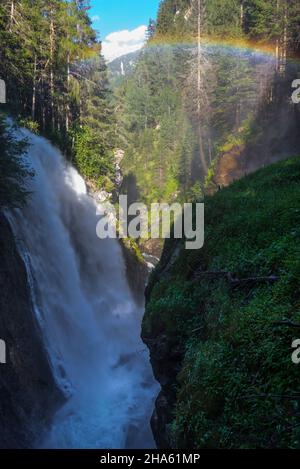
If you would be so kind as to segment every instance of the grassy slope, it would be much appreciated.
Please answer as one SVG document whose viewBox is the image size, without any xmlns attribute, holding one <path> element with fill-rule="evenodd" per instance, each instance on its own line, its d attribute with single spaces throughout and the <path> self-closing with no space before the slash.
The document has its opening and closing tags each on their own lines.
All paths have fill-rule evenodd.
<svg viewBox="0 0 300 469">
<path fill-rule="evenodd" d="M 151 290 L 143 326 L 144 336 L 166 334 L 172 342 L 185 346 L 185 357 L 177 385 L 177 401 L 172 428 L 174 443 L 177 447 L 300 447 L 300 367 L 291 362 L 292 340 L 300 337 L 300 329 L 273 324 L 286 318 L 300 323 L 300 157 L 270 166 L 235 183 L 206 200 L 206 239 L 204 248 L 199 251 L 181 251 L 174 265 L 162 276 L 162 268 L 174 246 L 174 240 L 167 243 L 161 266 L 154 272 L 150 286 Z M 224 278 L 204 278 L 192 281 L 194 271 L 199 269 L 205 271 L 227 271 L 240 278 L 275 275 L 280 279 L 274 284 L 248 284 L 233 289 Z"/>
</svg>

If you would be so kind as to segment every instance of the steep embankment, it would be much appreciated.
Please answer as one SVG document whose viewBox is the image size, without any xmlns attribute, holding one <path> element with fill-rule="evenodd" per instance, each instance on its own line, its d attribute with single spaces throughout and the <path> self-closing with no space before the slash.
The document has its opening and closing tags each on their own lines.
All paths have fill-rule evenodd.
<svg viewBox="0 0 300 469">
<path fill-rule="evenodd" d="M 26 271 L 24 264 L 17 251 L 13 234 L 5 217 L 0 212 L 0 338 L 6 342 L 7 350 L 7 363 L 0 366 L 0 448 L 29 448 L 45 428 L 48 421 L 53 414 L 56 408 L 62 401 L 62 396 L 56 387 L 35 319 L 32 309 Z"/>
<path fill-rule="evenodd" d="M 299 65 L 289 64 L 284 76 L 269 76 L 269 82 L 260 103 L 257 103 L 257 109 L 252 108 L 253 116 L 250 124 L 245 120 L 239 129 L 236 136 L 229 134 L 228 141 L 223 145 L 220 153 L 213 166 L 213 176 L 207 188 L 215 190 L 216 186 L 226 186 L 238 179 L 263 167 L 287 158 L 291 155 L 297 154 L 300 146 L 300 110 L 298 105 L 293 104 L 291 97 L 291 84 L 299 72 Z M 276 95 L 276 99 L 272 98 Z"/>
<path fill-rule="evenodd" d="M 232 448 L 259 447 L 300 447 L 299 412 L 298 405 L 300 381 L 299 368 L 291 360 L 292 340 L 300 337 L 299 329 L 293 325 L 300 322 L 300 208 L 300 157 L 281 162 L 255 173 L 206 199 L 205 245 L 201 251 L 184 251 L 182 241 L 170 240 L 166 244 L 161 262 L 153 274 L 147 292 L 147 306 L 143 326 L 143 337 L 150 350 L 154 372 L 162 387 L 151 424 L 159 447 L 205 448 L 210 447 Z"/>
</svg>

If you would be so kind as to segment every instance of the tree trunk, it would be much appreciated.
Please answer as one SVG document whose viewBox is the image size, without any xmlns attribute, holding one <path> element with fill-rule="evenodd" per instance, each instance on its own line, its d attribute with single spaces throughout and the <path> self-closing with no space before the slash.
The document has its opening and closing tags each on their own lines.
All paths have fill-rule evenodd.
<svg viewBox="0 0 300 469">
<path fill-rule="evenodd" d="M 14 24 L 15 12 L 15 0 L 11 0 L 10 17 L 10 24 L 9 31 L 12 32 L 13 24 Z"/>
<path fill-rule="evenodd" d="M 54 16 L 54 12 L 53 8 L 51 8 L 50 15 L 50 84 L 51 106 L 51 113 L 52 127 L 52 131 L 56 130 L 55 129 L 55 125 L 54 104 L 54 69 L 53 71 L 54 65 L 54 45 L 55 37 Z"/>
<path fill-rule="evenodd" d="M 197 63 L 197 103 L 198 125 L 198 138 L 199 146 L 200 160 L 203 172 L 206 174 L 208 169 L 206 161 L 204 146 L 203 141 L 201 119 L 201 95 L 202 91 L 201 89 L 202 85 L 201 66 L 201 32 L 202 34 L 201 27 L 201 10 L 202 4 L 201 0 L 197 0 L 197 20 L 198 38 L 197 42 L 198 46 L 197 53 L 198 62 Z"/>
<path fill-rule="evenodd" d="M 287 61 L 287 57 L 288 37 L 288 6 L 287 1 L 284 1 L 284 11 L 283 38 L 282 50 L 281 69 L 281 73 L 285 75 Z"/>
<path fill-rule="evenodd" d="M 276 59 L 276 71 L 279 71 L 280 66 L 279 53 L 279 38 L 277 38 L 276 41 L 275 53 Z M 276 21 L 278 24 L 279 20 L 279 1 L 281 0 L 277 0 L 276 9 Z"/>
<path fill-rule="evenodd" d="M 44 81 L 44 77 L 42 74 L 41 85 L 41 105 L 42 123 L 42 127 L 44 133 L 46 129 L 46 120 L 45 101 L 45 90 Z"/>
<path fill-rule="evenodd" d="M 34 63 L 33 80 L 33 84 L 32 103 L 32 110 L 31 114 L 32 116 L 32 120 L 35 120 L 36 101 L 36 81 L 37 63 L 37 58 L 35 53 L 34 58 Z"/>
<path fill-rule="evenodd" d="M 67 94 L 66 113 L 66 123 L 65 121 L 66 130 L 68 133 L 70 126 L 70 108 L 69 101 L 70 83 L 70 53 L 68 53 L 67 58 Z"/>
<path fill-rule="evenodd" d="M 243 30 L 244 22 L 244 3 L 242 0 L 240 8 L 240 25 L 242 30 Z"/>
</svg>

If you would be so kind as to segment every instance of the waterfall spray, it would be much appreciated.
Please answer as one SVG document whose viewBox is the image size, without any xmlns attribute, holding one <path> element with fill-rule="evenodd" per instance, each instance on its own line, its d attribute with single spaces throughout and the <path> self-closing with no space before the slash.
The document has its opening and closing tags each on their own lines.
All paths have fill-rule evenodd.
<svg viewBox="0 0 300 469">
<path fill-rule="evenodd" d="M 58 385 L 62 388 L 67 398 L 66 403 L 54 417 L 52 426 L 35 445 L 50 448 L 112 448 L 145 447 L 153 445 L 149 424 L 150 416 L 156 389 L 147 355 L 139 336 L 142 311 L 135 305 L 126 281 L 124 265 L 119 244 L 115 239 L 99 240 L 95 232 L 98 219 L 96 201 L 88 194 L 84 181 L 75 169 L 64 161 L 59 151 L 43 139 L 23 129 L 21 137 L 25 136 L 29 139 L 30 147 L 26 157 L 35 174 L 29 188 L 32 194 L 25 209 L 15 211 L 11 219 L 13 228 L 20 244 L 19 248 L 26 263 L 35 311 Z"/>
</svg>

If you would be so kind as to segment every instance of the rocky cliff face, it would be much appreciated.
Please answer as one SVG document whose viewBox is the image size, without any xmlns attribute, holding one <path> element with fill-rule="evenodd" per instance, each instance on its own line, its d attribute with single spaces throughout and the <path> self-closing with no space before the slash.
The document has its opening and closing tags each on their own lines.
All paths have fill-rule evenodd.
<svg viewBox="0 0 300 469">
<path fill-rule="evenodd" d="M 12 231 L 5 217 L 0 212 L 0 338 L 6 342 L 6 364 L 0 364 L 0 448 L 31 448 L 49 421 L 58 405 L 63 402 L 63 398 L 54 381 L 46 352 L 43 345 L 39 328 L 34 316 L 31 303 L 26 271 L 23 261 L 18 253 Z"/>
<path fill-rule="evenodd" d="M 172 448 L 173 444 L 169 429 L 173 419 L 173 410 L 176 403 L 176 393 L 174 383 L 176 383 L 177 376 L 180 371 L 184 354 L 182 348 L 177 344 L 172 342 L 163 332 L 155 337 L 144 335 L 143 339 L 150 351 L 151 363 L 155 378 L 161 384 L 161 390 L 156 400 L 154 410 L 151 421 L 151 425 L 154 437 L 158 448 Z"/>
<path fill-rule="evenodd" d="M 215 168 L 214 185 L 223 187 L 227 186 L 236 180 L 261 168 L 299 153 L 300 143 L 300 106 L 293 104 L 291 97 L 291 84 L 294 76 L 297 76 L 297 71 L 293 69 L 289 71 L 289 77 L 276 83 L 277 87 L 276 101 L 269 96 L 255 117 L 256 134 L 253 130 L 253 134 L 249 141 L 243 141 L 238 145 L 234 145 L 220 156 Z M 274 92 L 275 84 L 268 89 L 271 96 Z"/>
<path fill-rule="evenodd" d="M 144 296 L 143 294 L 149 273 L 146 263 L 142 257 L 135 243 L 131 242 L 125 242 L 125 240 L 120 240 L 120 244 L 122 251 L 125 264 L 126 273 L 126 277 L 130 288 L 136 302 L 140 305 L 144 305 Z"/>
<path fill-rule="evenodd" d="M 151 422 L 152 431 L 158 448 L 162 449 L 171 448 L 174 446 L 171 435 L 170 428 L 174 417 L 173 413 L 176 402 L 176 383 L 178 374 L 181 369 L 184 356 L 184 350 L 175 336 L 170 336 L 167 331 L 163 322 L 158 316 L 154 324 L 149 325 L 147 313 L 144 319 L 142 334 L 142 339 L 147 346 L 150 352 L 150 360 L 155 378 L 161 386 L 161 390 L 156 400 Z M 165 245 L 160 262 L 151 276 L 146 289 L 146 304 L 148 305 L 151 301 L 151 296 L 154 286 L 163 279 L 168 279 L 174 263 L 181 247 L 178 240 L 171 240 Z"/>
</svg>

